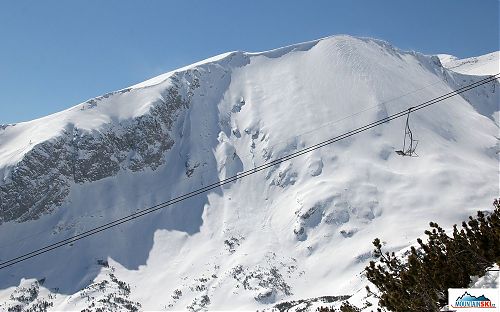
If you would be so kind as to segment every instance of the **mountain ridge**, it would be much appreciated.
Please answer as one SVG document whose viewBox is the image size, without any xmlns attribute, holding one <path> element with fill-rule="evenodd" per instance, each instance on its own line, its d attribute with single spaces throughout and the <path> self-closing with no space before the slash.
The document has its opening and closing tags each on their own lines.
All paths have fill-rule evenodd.
<svg viewBox="0 0 500 312">
<path fill-rule="evenodd" d="M 58 288 L 55 306 L 64 310 L 74 305 L 85 307 L 84 301 L 74 301 L 71 295 L 87 291 L 102 278 L 112 285 L 113 277 L 131 284 L 127 299 L 151 309 L 263 308 L 283 300 L 350 294 L 363 283 L 356 275 L 370 257 L 372 237 L 383 234 L 392 250 L 400 250 L 421 233 L 420 229 L 431 219 L 448 226 L 495 195 L 495 186 L 489 184 L 498 172 L 495 133 L 498 129 L 489 115 L 498 96 L 496 83 L 478 89 L 466 97 L 456 97 L 446 104 L 456 109 L 447 111 L 445 104 L 410 117 L 424 156 L 409 163 L 393 153 L 402 144 L 403 124 L 397 122 L 375 129 L 371 133 L 344 141 L 217 190 L 115 230 L 12 268 L 9 274 L 0 271 L 0 297 L 9 295 L 8 287 L 19 285 L 21 278 L 43 278 L 46 289 Z M 75 142 L 74 128 L 68 130 L 64 144 L 34 158 L 32 172 L 17 192 L 27 192 L 34 177 L 47 178 L 47 173 L 68 171 L 67 192 L 59 205 L 21 223 L 7 221 L 0 225 L 0 245 L 14 255 L 44 243 L 55 241 L 104 222 L 235 174 L 319 141 L 437 96 L 480 78 L 454 73 L 442 67 L 438 57 L 402 51 L 378 42 L 342 36 L 305 43 L 301 49 L 287 48 L 266 55 L 224 54 L 224 58 L 176 72 L 158 84 L 150 84 L 161 79 L 151 78 L 137 90 L 126 88 L 94 102 L 90 100 L 68 110 L 99 119 L 76 127 L 82 131 Z M 45 158 L 72 145 L 78 146 L 69 159 L 67 171 L 36 167 L 51 164 Z M 10 185 L 8 167 L 16 163 L 7 155 L 5 146 L 0 163 L 3 186 Z M 8 239 L 46 230 L 50 230 L 14 249 Z M 63 273 L 54 266 L 67 253 L 74 261 Z M 96 172 L 91 178 L 76 179 L 73 166 L 83 173 Z M 122 105 L 124 110 L 106 116 L 106 102 L 111 107 Z M 109 171 L 97 159 L 115 162 L 118 169 Z M 0 142 L 5 142 L 5 134 L 16 126 L 0 131 Z M 37 203 L 48 198 L 46 191 L 37 194 Z M 332 258 L 332 267 L 324 267 L 324 257 Z M 133 106 L 139 108 L 137 116 L 125 109 Z M 467 132 L 450 120 L 469 125 Z M 411 206 L 415 210 L 402 212 L 400 206 Z M 466 207 L 459 207 L 466 197 L 470 200 Z M 108 268 L 97 264 L 98 260 L 108 262 Z M 472 186 L 476 195 L 465 195 Z M 18 203 L 18 197 L 13 196 L 9 203 Z M 153 281 L 150 286 L 142 284 L 141 280 Z M 428 195 L 422 199 L 414 189 Z M 100 164 L 92 170 L 85 164 Z M 438 213 L 435 208 L 450 205 Z M 48 179 L 52 186 L 58 177 Z M 149 112 L 156 107 L 157 117 Z M 163 285 L 163 291 L 153 285 Z"/>
</svg>

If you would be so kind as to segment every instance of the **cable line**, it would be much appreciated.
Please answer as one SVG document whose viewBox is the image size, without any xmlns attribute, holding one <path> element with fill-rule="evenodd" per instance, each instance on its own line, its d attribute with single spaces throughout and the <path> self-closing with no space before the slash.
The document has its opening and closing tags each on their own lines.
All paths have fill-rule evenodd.
<svg viewBox="0 0 500 312">
<path fill-rule="evenodd" d="M 443 84 L 447 86 L 445 76 L 445 81 L 439 80 L 421 87 L 389 99 L 383 101 L 374 105 L 364 107 L 362 110 L 356 112 L 338 119 L 329 121 L 313 128 L 299 132 L 291 136 L 279 141 L 275 141 L 272 145 L 267 145 L 267 149 L 272 148 L 286 142 L 289 142 L 289 140 L 298 138 L 315 132 L 323 128 L 331 126 L 338 123 L 360 115 L 370 110 L 390 103 L 421 91 L 438 84 Z M 0 249 L 13 245 L 39 235 L 39 234 L 51 232 L 51 229 L 45 229 L 33 234 L 31 234 L 15 240 L 8 241 L 4 244 L 0 245 Z M 141 198 L 146 195 L 152 193 L 153 190 L 159 190 L 164 188 L 164 185 L 158 185 L 154 188 L 149 188 L 149 189 L 147 194 L 139 194 L 135 197 Z M 115 207 L 124 207 L 123 204 L 127 202 L 122 197 L 122 200 L 115 201 Z M 240 159 L 247 159 L 251 156 L 254 156 L 252 152 L 245 154 L 239 154 Z M 196 174 L 199 175 L 204 173 L 211 169 L 207 168 L 203 169 L 200 168 L 196 170 Z M 126 206 L 126 214 L 131 213 L 139 209 L 130 209 Z M 93 213 L 102 213 L 104 209 L 93 210 Z M 185 177 L 183 178 L 178 178 L 182 181 L 187 181 L 192 177 Z M 466 74 L 474 69 L 473 67 L 471 69 L 461 72 L 461 74 Z M 481 68 L 489 64 L 482 64 L 474 68 Z M 80 217 L 88 217 L 87 215 L 79 216 Z M 68 221 L 73 221 L 76 219 L 71 219 Z"/>
<path fill-rule="evenodd" d="M 110 222 L 100 226 L 30 252 L 0 263 L 0 269 L 4 269 L 13 265 L 69 244 L 127 222 L 185 200 L 221 186 L 230 183 L 297 157 L 333 143 L 342 140 L 393 120 L 407 115 L 408 109 L 404 110 L 363 126 L 344 133 L 285 156 L 263 164 L 248 170 L 238 173 L 233 176 L 211 184 L 172 199 Z M 498 73 L 445 94 L 433 99 L 412 107 L 410 111 L 414 112 L 445 100 L 485 84 L 496 80 L 500 73 Z"/>
<path fill-rule="evenodd" d="M 293 135 L 282 140 L 275 142 L 271 145 L 266 146 L 266 150 L 290 141 L 291 139 L 295 139 L 312 133 L 326 127 L 331 126 L 359 115 L 373 109 L 392 102 L 423 90 L 440 83 L 445 84 L 441 79 L 432 83 L 406 93 L 398 95 L 398 96 L 370 106 L 365 107 L 361 110 L 346 116 L 344 116 L 338 119 L 329 121 L 313 128 Z M 44 229 L 37 232 L 14 240 L 8 241 L 2 245 L 0 245 L 0 249 L 13 245 L 39 235 L 39 234 L 51 232 L 51 229 Z M 157 190 L 163 189 L 165 185 L 157 185 L 154 189 L 150 188 L 147 194 L 136 195 L 136 197 L 140 198 Z M 252 152 L 245 154 L 239 154 L 240 159 L 247 159 L 251 156 L 254 156 Z M 115 207 L 122 207 L 127 200 L 123 199 L 115 202 Z M 196 172 L 197 175 L 207 172 L 209 168 L 197 169 Z M 191 179 L 191 177 L 187 177 L 179 178 L 179 180 L 186 181 Z M 104 209 L 93 210 L 93 213 L 100 213 L 104 211 Z M 127 209 L 126 213 L 130 213 L 139 209 Z M 87 215 L 79 216 L 80 217 L 88 217 Z M 73 221 L 76 219 L 72 219 L 69 221 Z"/>
</svg>

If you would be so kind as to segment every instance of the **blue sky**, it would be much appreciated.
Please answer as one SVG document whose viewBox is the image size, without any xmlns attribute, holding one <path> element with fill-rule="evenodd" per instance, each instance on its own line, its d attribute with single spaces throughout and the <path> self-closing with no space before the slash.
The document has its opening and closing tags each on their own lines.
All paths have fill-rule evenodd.
<svg viewBox="0 0 500 312">
<path fill-rule="evenodd" d="M 56 112 L 107 92 L 123 88 L 156 75 L 223 52 L 235 50 L 260 51 L 336 34 L 368 36 L 387 40 L 399 48 L 418 51 L 429 54 L 444 53 L 467 57 L 499 50 L 499 0 L 420 0 L 410 1 L 394 0 L 380 1 L 366 0 L 332 1 L 264 0 L 242 1 L 230 0 L 198 1 L 191 0 L 173 1 L 148 0 L 24 1 L 0 1 L 0 123 L 13 123 L 32 119 Z"/>
</svg>

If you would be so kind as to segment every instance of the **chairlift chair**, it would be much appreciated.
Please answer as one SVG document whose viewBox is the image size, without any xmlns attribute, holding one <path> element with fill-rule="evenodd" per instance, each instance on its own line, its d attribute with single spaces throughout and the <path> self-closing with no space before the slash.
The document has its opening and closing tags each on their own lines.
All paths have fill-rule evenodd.
<svg viewBox="0 0 500 312">
<path fill-rule="evenodd" d="M 408 109 L 408 112 L 406 121 L 405 132 L 404 141 L 402 150 L 399 150 L 395 151 L 398 155 L 405 156 L 414 157 L 418 157 L 418 154 L 415 153 L 418 144 L 418 140 L 414 139 L 413 140 L 413 135 L 409 125 L 409 118 L 411 111 L 414 108 L 412 107 Z M 409 142 L 407 148 L 407 137 Z"/>
</svg>

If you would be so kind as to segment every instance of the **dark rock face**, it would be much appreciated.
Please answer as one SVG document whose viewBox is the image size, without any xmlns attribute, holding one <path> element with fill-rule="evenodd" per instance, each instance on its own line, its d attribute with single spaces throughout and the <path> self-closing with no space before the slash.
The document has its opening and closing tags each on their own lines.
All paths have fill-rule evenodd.
<svg viewBox="0 0 500 312">
<path fill-rule="evenodd" d="M 71 168 L 69 147 L 66 143 L 66 138 L 61 137 L 49 142 L 45 142 L 37 146 L 25 156 L 23 160 L 14 168 L 10 178 L 10 183 L 0 186 L 0 222 L 4 222 L 14 220 L 23 221 L 31 219 L 45 211 L 50 210 L 50 207 L 61 205 L 64 199 L 69 194 L 69 179 L 71 172 Z"/>
<path fill-rule="evenodd" d="M 139 171 L 149 168 L 154 169 L 163 164 L 165 153 L 175 144 L 171 134 L 172 127 L 180 113 L 189 106 L 194 89 L 198 86 L 198 78 L 188 72 L 184 78 L 192 81 L 184 97 L 180 93 L 181 88 L 178 77 L 172 77 L 173 86 L 163 91 L 159 100 L 153 104 L 147 114 L 119 123 L 110 123 L 103 126 L 97 131 L 81 131 L 71 124 L 68 125 L 62 135 L 37 145 L 17 164 L 3 185 L 0 185 L 0 223 L 11 221 L 21 222 L 37 218 L 62 204 L 69 193 L 71 183 L 82 183 L 91 182 L 115 175 L 121 170 Z"/>
</svg>

